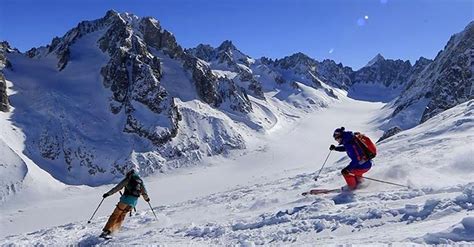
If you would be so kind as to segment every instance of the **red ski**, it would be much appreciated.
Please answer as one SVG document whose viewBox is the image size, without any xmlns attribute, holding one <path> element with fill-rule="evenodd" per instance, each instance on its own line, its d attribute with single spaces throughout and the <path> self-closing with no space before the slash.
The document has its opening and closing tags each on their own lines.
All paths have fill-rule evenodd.
<svg viewBox="0 0 474 247">
<path fill-rule="evenodd" d="M 337 189 L 313 189 L 307 192 L 303 192 L 302 195 L 304 196 L 309 195 L 313 195 L 324 194 L 336 192 L 341 192 L 341 189 L 339 188 Z"/>
</svg>

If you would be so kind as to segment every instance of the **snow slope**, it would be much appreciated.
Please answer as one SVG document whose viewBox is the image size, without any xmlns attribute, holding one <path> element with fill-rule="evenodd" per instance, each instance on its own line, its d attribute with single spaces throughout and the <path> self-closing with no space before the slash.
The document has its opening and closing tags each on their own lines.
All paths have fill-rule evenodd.
<svg viewBox="0 0 474 247">
<path fill-rule="evenodd" d="M 25 136 L 22 130 L 12 123 L 12 112 L 0 112 L 0 188 L 0 205 L 5 203 L 15 194 L 21 191 L 26 190 L 30 192 L 31 199 L 34 200 L 39 190 L 48 190 L 51 192 L 64 189 L 64 185 L 56 180 L 49 174 L 40 168 L 29 158 L 24 154 L 25 146 L 24 142 Z M 11 90 L 11 82 L 7 80 L 8 92 L 9 96 L 17 93 Z M 10 110 L 14 111 L 15 107 Z"/>
<path fill-rule="evenodd" d="M 105 223 L 117 197 L 106 200 L 93 223 L 85 224 L 100 198 L 100 193 L 111 187 L 86 188 L 64 191 L 51 203 L 38 201 L 38 207 L 58 209 L 55 224 L 30 220 L 21 217 L 32 214 L 34 207 L 19 203 L 15 208 L 1 207 L 4 213 L 1 244 L 37 245 L 52 245 L 76 244 L 81 245 L 143 245 L 158 244 L 181 245 L 232 245 L 251 246 L 260 244 L 285 245 L 372 244 L 403 244 L 469 243 L 474 237 L 472 214 L 474 207 L 473 159 L 474 119 L 474 100 L 470 101 L 448 110 L 412 129 L 400 133 L 378 144 L 379 154 L 375 160 L 376 164 L 366 176 L 411 185 L 410 189 L 369 181 L 357 192 L 304 197 L 300 193 L 312 188 L 334 188 L 344 184 L 339 172 L 348 162 L 343 154 L 332 154 L 318 182 L 312 179 L 327 154 L 333 128 L 341 126 L 366 133 L 374 139 L 381 135 L 381 131 L 373 132 L 380 108 L 384 105 L 344 99 L 340 103 L 280 128 L 273 133 L 255 140 L 253 147 L 229 159 L 221 158 L 204 159 L 208 167 L 196 168 L 165 177 L 157 176 L 146 180 L 159 221 L 155 223 L 153 215 L 142 200 L 139 205 L 138 213 L 127 219 L 122 229 L 113 240 L 104 243 L 96 237 Z M 74 215 L 62 212 L 60 208 L 78 212 Z"/>
</svg>

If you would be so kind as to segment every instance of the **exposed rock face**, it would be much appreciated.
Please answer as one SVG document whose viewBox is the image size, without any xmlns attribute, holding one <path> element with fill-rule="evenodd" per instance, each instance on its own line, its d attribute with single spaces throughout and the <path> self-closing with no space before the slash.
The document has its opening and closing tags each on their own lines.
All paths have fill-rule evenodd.
<svg viewBox="0 0 474 247">
<path fill-rule="evenodd" d="M 396 126 L 394 127 L 393 127 L 384 132 L 384 134 L 379 139 L 378 141 L 377 139 L 377 143 L 378 143 L 384 140 L 401 132 L 403 130 L 397 126 Z"/>
<path fill-rule="evenodd" d="M 302 53 L 297 53 L 290 56 L 286 57 L 282 59 L 278 59 L 273 63 L 275 67 L 278 67 L 284 70 L 291 70 L 297 75 L 304 76 L 314 84 L 312 86 L 317 87 L 315 88 L 321 87 L 321 82 L 318 77 L 319 75 L 317 71 L 317 67 L 318 65 L 317 61 Z"/>
<path fill-rule="evenodd" d="M 234 84 L 229 88 L 240 88 L 234 93 L 238 94 L 238 101 L 232 100 L 234 103 L 231 108 L 247 114 L 252 108 L 247 96 L 247 92 L 259 98 L 264 98 L 261 85 L 254 77 L 251 67 L 253 60 L 248 56 L 243 53 L 236 48 L 230 40 L 225 40 L 219 47 L 215 48 L 209 45 L 205 45 L 201 44 L 194 48 L 186 50 L 188 55 L 185 64 L 187 68 L 192 68 L 191 64 L 196 64 L 192 70 L 193 78 L 196 77 L 195 81 L 204 86 L 203 82 L 207 80 L 207 84 L 211 83 L 210 88 L 217 88 L 216 82 L 210 83 L 216 80 L 219 76 L 214 75 L 213 70 L 223 70 L 235 72 L 237 74 L 231 78 L 225 76 L 224 84 Z M 204 92 L 207 99 L 214 98 L 211 102 L 222 101 L 216 98 L 227 98 L 228 93 L 221 94 L 220 96 L 218 92 Z M 195 61 L 195 57 L 202 61 Z M 219 106 L 222 102 L 220 103 L 214 105 Z"/>
<path fill-rule="evenodd" d="M 252 111 L 252 106 L 250 100 L 247 95 L 244 88 L 237 86 L 235 82 L 229 79 L 221 78 L 219 81 L 219 88 L 220 96 L 228 102 L 230 109 L 237 112 L 248 113 Z"/>
<path fill-rule="evenodd" d="M 132 15 L 121 16 L 115 12 L 109 12 L 100 22 L 109 23 L 109 28 L 103 37 L 99 39 L 99 46 L 102 51 L 108 53 L 111 58 L 106 66 L 102 68 L 101 73 L 104 79 L 104 86 L 110 88 L 113 93 L 113 99 L 111 103 L 111 111 L 117 115 L 122 109 L 128 115 L 124 131 L 136 134 L 149 140 L 156 145 L 160 145 L 166 143 L 177 134 L 177 124 L 179 113 L 177 108 L 165 88 L 161 86 L 160 80 L 162 76 L 161 63 L 159 58 L 151 54 L 149 50 L 153 48 L 159 50 L 171 57 L 180 57 L 183 52 L 180 46 L 176 44 L 175 38 L 168 32 L 163 31 L 156 20 L 149 18 L 141 19 Z M 146 106 L 154 113 L 168 116 L 170 128 L 158 133 L 147 127 L 142 126 L 138 117 L 134 116 L 134 100 Z M 133 35 L 133 23 L 138 23 L 141 35 Z"/>
<path fill-rule="evenodd" d="M 322 80 L 318 77 L 320 77 L 317 70 L 318 66 L 318 62 L 310 57 L 303 53 L 299 52 L 281 59 L 272 60 L 267 58 L 264 58 L 260 61 L 276 74 L 275 81 L 280 84 L 283 84 L 287 82 L 301 82 L 309 86 L 316 88 L 322 88 Z"/>
<path fill-rule="evenodd" d="M 143 40 L 148 46 L 152 47 L 162 51 L 166 54 L 172 58 L 180 58 L 183 54 L 183 49 L 177 43 L 175 38 L 172 33 L 166 30 L 162 29 L 158 21 L 150 17 L 141 19 L 139 25 L 140 25 L 139 29 L 143 35 Z"/>
<path fill-rule="evenodd" d="M 305 54 L 300 52 L 294 54 L 290 56 L 285 57 L 281 59 L 276 59 L 274 62 L 275 65 L 282 68 L 283 69 L 295 69 L 298 71 L 296 72 L 304 73 L 309 69 L 313 69 L 314 72 L 315 70 L 317 65 L 317 61 L 316 61 Z"/>
<path fill-rule="evenodd" d="M 205 102 L 215 107 L 219 107 L 226 101 L 228 101 L 232 110 L 244 113 L 249 113 L 252 109 L 251 104 L 246 94 L 246 91 L 242 88 L 237 86 L 233 80 L 226 78 L 219 78 L 215 76 L 209 66 L 201 60 L 195 57 L 187 55 L 184 65 L 186 69 L 190 70 L 198 93 L 201 99 Z"/>
<path fill-rule="evenodd" d="M 322 80 L 326 82 L 330 85 L 343 89 L 348 90 L 352 83 L 351 76 L 353 72 L 351 68 L 346 66 L 343 66 L 342 63 L 337 64 L 332 60 L 326 59 L 318 64 L 317 68 L 318 74 L 320 74 Z"/>
<path fill-rule="evenodd" d="M 430 62 L 424 59 L 420 59 L 415 66 L 420 65 L 412 77 L 408 86 L 394 103 L 394 110 L 392 117 L 396 119 L 406 114 L 416 116 L 414 122 L 410 123 L 409 127 L 425 121 L 439 113 L 454 106 L 464 102 L 474 97 L 473 86 L 474 40 L 474 22 L 471 22 L 462 32 L 452 36 L 443 50 L 439 52 L 434 61 Z M 409 112 L 416 112 L 414 114 Z"/>
<path fill-rule="evenodd" d="M 6 42 L 0 42 L 0 111 L 4 112 L 8 112 L 9 110 L 9 105 L 8 96 L 6 90 L 6 80 L 3 73 L 3 69 L 6 68 L 10 68 L 12 67 L 9 61 L 7 60 L 6 53 L 10 51 L 11 49 L 8 43 Z"/>
<path fill-rule="evenodd" d="M 403 88 L 408 80 L 411 74 L 412 67 L 409 61 L 395 60 L 385 59 L 382 55 L 378 54 L 368 64 L 368 65 L 353 73 L 352 76 L 352 84 L 362 83 L 369 84 L 379 84 L 392 89 Z"/>
<path fill-rule="evenodd" d="M 216 49 L 211 46 L 206 44 L 200 44 L 196 47 L 191 49 L 185 50 L 189 53 L 202 60 L 206 61 L 210 62 L 209 61 L 213 60 L 216 54 L 215 50 Z"/>
<path fill-rule="evenodd" d="M 448 54 L 440 54 L 435 59 L 433 67 L 438 66 L 438 76 L 434 78 L 432 89 L 432 96 L 430 101 L 422 116 L 421 122 L 424 122 L 437 114 L 450 108 L 474 98 L 474 92 L 473 88 L 474 80 L 473 74 L 474 62 L 474 22 L 470 22 L 472 23 L 460 34 L 451 38 L 443 52 Z M 455 41 L 460 38 L 459 42 Z"/>
<path fill-rule="evenodd" d="M 216 107 L 220 105 L 222 101 L 218 94 L 217 89 L 217 77 L 215 77 L 208 66 L 197 58 L 191 56 L 187 56 L 185 61 L 184 66 L 187 69 L 191 71 L 192 77 L 195 83 L 197 91 L 200 97 L 203 101 Z"/>
<path fill-rule="evenodd" d="M 0 72 L 0 111 L 4 112 L 8 112 L 9 110 L 9 106 L 8 97 L 6 91 L 6 81 L 4 76 L 3 73 Z"/>
</svg>

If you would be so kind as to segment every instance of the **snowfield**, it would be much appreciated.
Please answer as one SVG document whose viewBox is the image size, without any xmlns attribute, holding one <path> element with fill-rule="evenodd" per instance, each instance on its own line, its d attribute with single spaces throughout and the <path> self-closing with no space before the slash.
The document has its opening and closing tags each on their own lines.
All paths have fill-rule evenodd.
<svg viewBox="0 0 474 247">
<path fill-rule="evenodd" d="M 101 199 L 101 195 L 113 185 L 97 187 L 56 185 L 54 191 L 34 189 L 40 181 L 25 181 L 23 190 L 5 204 L 0 205 L 2 216 L 0 220 L 0 246 L 28 245 L 62 246 L 67 245 L 91 246 L 114 245 L 191 245 L 206 246 L 213 245 L 226 246 L 283 245 L 287 246 L 352 244 L 361 245 L 472 244 L 474 240 L 474 144 L 474 99 L 448 110 L 414 128 L 402 132 L 378 144 L 379 152 L 373 167 L 365 176 L 412 186 L 404 188 L 367 180 L 358 191 L 303 197 L 301 193 L 313 188 L 338 188 L 345 184 L 339 171 L 349 162 L 344 153 L 332 153 L 317 183 L 313 179 L 329 151 L 328 146 L 334 143 L 331 136 L 334 128 L 344 126 L 349 130 L 361 131 L 375 140 L 382 135 L 380 117 L 384 104 L 358 101 L 343 97 L 329 107 L 300 116 L 292 122 L 275 123 L 271 131 L 246 136 L 248 145 L 245 150 L 234 151 L 225 156 L 203 158 L 203 166 L 182 169 L 165 175 L 156 175 L 145 179 L 158 220 L 157 222 L 147 204 L 142 199 L 132 217 L 127 217 L 122 228 L 112 240 L 104 241 L 97 237 L 118 199 L 117 195 L 107 198 L 90 225 L 87 221 Z"/>
</svg>

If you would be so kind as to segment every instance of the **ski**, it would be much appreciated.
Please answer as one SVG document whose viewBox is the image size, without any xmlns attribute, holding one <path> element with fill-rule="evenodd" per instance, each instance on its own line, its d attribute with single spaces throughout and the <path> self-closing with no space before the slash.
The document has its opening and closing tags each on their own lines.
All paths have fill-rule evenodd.
<svg viewBox="0 0 474 247">
<path fill-rule="evenodd" d="M 109 231 L 107 234 L 106 232 L 102 232 L 99 236 L 99 238 L 106 240 L 108 240 L 112 239 L 112 236 Z"/>
<path fill-rule="evenodd" d="M 324 194 L 336 192 L 341 192 L 341 189 L 339 188 L 337 189 L 313 189 L 309 191 L 305 192 L 302 193 L 303 196 L 309 195 L 313 195 Z"/>
<path fill-rule="evenodd" d="M 112 236 L 111 235 L 107 235 L 103 236 L 101 235 L 100 234 L 99 239 L 110 240 L 112 239 Z"/>
</svg>

